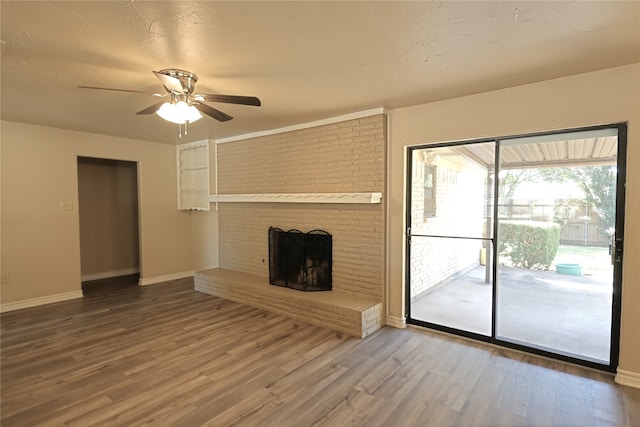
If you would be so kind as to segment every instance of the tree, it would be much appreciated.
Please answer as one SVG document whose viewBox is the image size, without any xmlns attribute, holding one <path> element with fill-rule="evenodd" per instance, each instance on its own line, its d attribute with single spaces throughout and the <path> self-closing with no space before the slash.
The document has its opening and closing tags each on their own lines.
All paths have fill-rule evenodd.
<svg viewBox="0 0 640 427">
<path fill-rule="evenodd" d="M 588 166 L 553 168 L 548 168 L 540 169 L 540 173 L 543 179 L 548 182 L 563 182 L 568 180 L 572 180 L 580 185 L 584 191 L 587 203 L 591 205 L 595 212 L 601 219 L 606 228 L 615 227 L 616 182 L 617 172 L 615 165 L 604 165 L 600 166 Z"/>
<path fill-rule="evenodd" d="M 529 182 L 538 180 L 538 174 L 536 169 L 509 169 L 501 172 L 501 175 L 499 183 L 499 204 L 507 204 L 511 201 L 516 190 L 523 182 L 529 181 Z"/>
</svg>

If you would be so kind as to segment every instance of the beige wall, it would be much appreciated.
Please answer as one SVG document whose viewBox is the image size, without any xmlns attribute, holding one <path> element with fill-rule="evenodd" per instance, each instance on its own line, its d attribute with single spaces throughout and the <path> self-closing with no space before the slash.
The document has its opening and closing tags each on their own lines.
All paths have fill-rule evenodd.
<svg viewBox="0 0 640 427">
<path fill-rule="evenodd" d="M 322 193 L 383 192 L 385 183 L 386 118 L 382 114 L 374 116 L 240 141 L 218 144 L 218 189 L 221 194 L 254 193 Z M 384 262 L 384 204 L 219 203 L 220 266 L 227 268 L 268 278 L 268 229 L 271 225 L 285 230 L 298 229 L 305 232 L 315 229 L 325 230 L 333 235 L 333 289 L 372 296 L 383 302 L 385 269 Z"/>
<path fill-rule="evenodd" d="M 80 226 L 81 267 L 82 281 L 135 273 L 139 271 L 139 249 L 138 240 L 139 234 L 137 178 L 137 163 L 104 159 L 81 157 L 78 161 L 78 209 Z"/>
<path fill-rule="evenodd" d="M 2 304 L 79 291 L 81 274 L 78 205 L 77 156 L 108 158 L 138 162 L 139 174 L 140 216 L 141 278 L 150 278 L 192 271 L 191 218 L 190 213 L 177 211 L 175 146 L 3 121 L 1 130 L 2 236 L 2 275 L 10 275 L 10 284 L 2 286 Z M 60 210 L 60 201 L 71 201 L 74 208 L 70 211 Z"/>
<path fill-rule="evenodd" d="M 640 162 L 640 64 L 626 66 L 487 93 L 395 110 L 389 112 L 389 161 L 388 274 L 388 314 L 398 320 L 404 318 L 404 247 L 405 159 L 407 146 L 447 141 L 519 134 L 619 122 L 629 122 L 628 132 L 625 243 L 625 256 L 623 270 L 623 297 L 620 358 L 619 369 L 631 372 L 640 373 L 640 270 L 640 170 L 637 166 Z"/>
</svg>

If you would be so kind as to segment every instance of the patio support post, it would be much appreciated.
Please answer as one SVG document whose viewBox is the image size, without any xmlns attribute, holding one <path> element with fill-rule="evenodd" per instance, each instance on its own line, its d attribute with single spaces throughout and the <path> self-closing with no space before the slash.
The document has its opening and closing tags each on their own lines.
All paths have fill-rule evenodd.
<svg viewBox="0 0 640 427">
<path fill-rule="evenodd" d="M 486 229 L 487 234 L 491 232 L 492 228 L 492 222 L 491 220 L 493 212 L 492 205 L 495 198 L 492 193 L 493 185 L 491 177 L 493 173 L 494 169 L 490 168 L 487 168 L 485 207 Z M 492 259 L 493 253 L 492 249 L 493 247 L 490 240 L 485 240 L 483 244 L 485 248 L 485 283 L 489 284 L 492 280 L 492 269 L 489 267 L 493 265 Z M 494 240 L 497 236 L 493 236 Z"/>
</svg>

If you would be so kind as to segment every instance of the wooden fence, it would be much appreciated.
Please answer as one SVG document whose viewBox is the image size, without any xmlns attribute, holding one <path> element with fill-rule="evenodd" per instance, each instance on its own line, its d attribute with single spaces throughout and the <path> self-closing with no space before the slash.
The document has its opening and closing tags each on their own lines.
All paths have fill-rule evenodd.
<svg viewBox="0 0 640 427">
<path fill-rule="evenodd" d="M 569 245 L 592 246 L 601 246 L 605 247 L 609 245 L 609 238 L 606 232 L 610 226 L 605 226 L 600 218 L 594 211 L 590 204 L 581 204 L 576 210 L 568 222 L 561 227 L 560 243 Z M 519 220 L 550 221 L 554 220 L 554 204 L 538 204 L 531 202 L 520 202 L 516 203 L 502 204 L 498 205 L 499 219 L 508 220 Z"/>
</svg>

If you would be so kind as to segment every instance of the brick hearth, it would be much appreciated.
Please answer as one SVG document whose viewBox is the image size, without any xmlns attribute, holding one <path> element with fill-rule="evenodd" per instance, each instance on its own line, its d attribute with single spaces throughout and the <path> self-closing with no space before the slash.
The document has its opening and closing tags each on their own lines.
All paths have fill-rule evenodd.
<svg viewBox="0 0 640 427">
<path fill-rule="evenodd" d="M 195 290 L 259 308 L 341 332 L 359 338 L 364 338 L 382 326 L 382 303 L 374 298 L 337 291 L 317 292 L 302 292 L 268 284 L 268 278 L 220 268 L 195 272 Z"/>
</svg>

